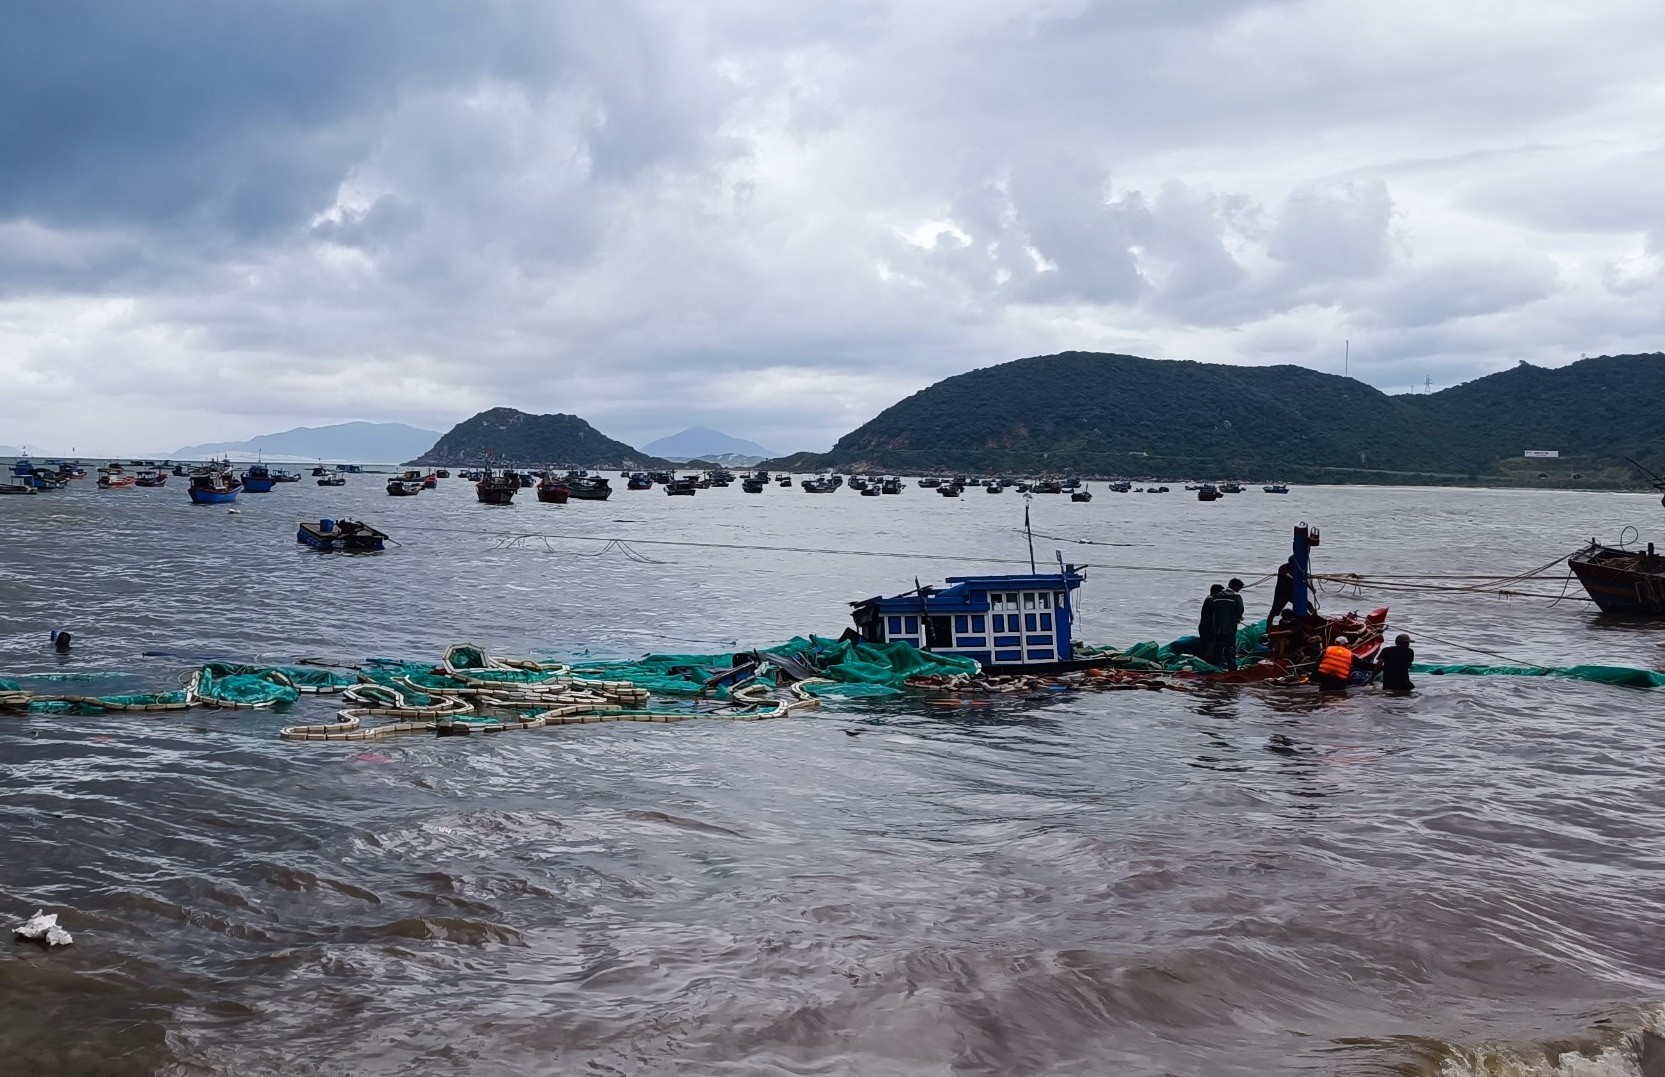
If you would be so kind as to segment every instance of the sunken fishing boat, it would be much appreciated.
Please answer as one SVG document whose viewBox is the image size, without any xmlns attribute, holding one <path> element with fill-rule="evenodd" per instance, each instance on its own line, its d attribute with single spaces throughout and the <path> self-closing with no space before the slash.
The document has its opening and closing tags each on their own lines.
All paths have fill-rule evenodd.
<svg viewBox="0 0 1665 1077">
<path fill-rule="evenodd" d="M 348 519 L 337 520 L 325 518 L 315 521 L 300 521 L 297 532 L 297 542 L 323 552 L 378 552 L 384 550 L 388 535 L 369 525 Z"/>
</svg>

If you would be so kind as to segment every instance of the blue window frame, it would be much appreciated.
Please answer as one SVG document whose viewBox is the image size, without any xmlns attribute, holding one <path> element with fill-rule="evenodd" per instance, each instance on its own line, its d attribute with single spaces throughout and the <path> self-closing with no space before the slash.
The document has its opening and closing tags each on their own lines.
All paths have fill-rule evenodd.
<svg viewBox="0 0 1665 1077">
<path fill-rule="evenodd" d="M 994 657 L 997 662 L 1022 662 L 1022 651 L 1010 650 L 1008 651 L 994 651 Z"/>
<path fill-rule="evenodd" d="M 1052 619 L 1052 614 L 1048 613 L 1043 613 L 1039 615 L 1039 626 L 1042 631 L 1051 631 L 1053 626 Z"/>
<path fill-rule="evenodd" d="M 904 621 L 906 634 L 911 635 L 917 635 L 919 630 L 919 619 L 915 616 L 907 616 Z"/>
<path fill-rule="evenodd" d="M 1037 616 L 1035 613 L 1024 613 L 1025 627 L 1024 631 L 1031 632 L 1038 631 Z"/>
<path fill-rule="evenodd" d="M 888 635 L 892 637 L 902 634 L 902 619 L 898 616 L 890 616 L 888 619 Z"/>
<path fill-rule="evenodd" d="M 982 633 L 986 631 L 985 624 L 985 619 L 982 614 L 972 615 L 972 631 L 978 633 Z"/>
<path fill-rule="evenodd" d="M 970 631 L 969 624 L 969 618 L 965 615 L 955 615 L 954 620 L 955 633 L 960 634 L 966 634 Z"/>
</svg>

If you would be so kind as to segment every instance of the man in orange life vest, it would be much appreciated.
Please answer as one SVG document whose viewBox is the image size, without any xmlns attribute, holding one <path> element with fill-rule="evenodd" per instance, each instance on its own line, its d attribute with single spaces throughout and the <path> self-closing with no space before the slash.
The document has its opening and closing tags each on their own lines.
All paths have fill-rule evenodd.
<svg viewBox="0 0 1665 1077">
<path fill-rule="evenodd" d="M 1348 687 L 1356 658 L 1349 646 L 1350 639 L 1342 635 L 1323 651 L 1317 668 L 1316 679 L 1321 692 L 1345 691 Z"/>
</svg>

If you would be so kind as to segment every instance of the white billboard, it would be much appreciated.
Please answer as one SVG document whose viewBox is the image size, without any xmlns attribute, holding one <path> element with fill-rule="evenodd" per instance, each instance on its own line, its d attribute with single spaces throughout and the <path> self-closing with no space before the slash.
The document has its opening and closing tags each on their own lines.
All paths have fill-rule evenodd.
<svg viewBox="0 0 1665 1077">
<path fill-rule="evenodd" d="M 1524 455 L 1527 458 L 1557 458 L 1559 454 L 1558 450 L 1525 450 Z"/>
</svg>

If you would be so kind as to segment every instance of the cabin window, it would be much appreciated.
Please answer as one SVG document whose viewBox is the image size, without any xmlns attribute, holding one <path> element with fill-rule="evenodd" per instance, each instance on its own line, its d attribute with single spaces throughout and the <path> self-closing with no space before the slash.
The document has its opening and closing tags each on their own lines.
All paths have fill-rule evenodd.
<svg viewBox="0 0 1665 1077">
<path fill-rule="evenodd" d="M 1036 595 L 1032 592 L 1025 592 L 1023 595 L 1023 608 L 1027 610 L 1033 610 L 1036 606 Z"/>
<path fill-rule="evenodd" d="M 1066 608 L 1066 593 L 1062 592 L 1057 592 L 1054 597 L 1055 598 L 1054 605 L 1056 609 L 1063 610 Z"/>
<path fill-rule="evenodd" d="M 954 618 L 954 627 L 956 634 L 964 635 L 970 633 L 970 621 L 968 616 L 962 615 L 956 615 Z"/>
<path fill-rule="evenodd" d="M 905 633 L 910 636 L 918 634 L 919 628 L 919 618 L 915 616 L 907 616 L 904 620 Z"/>
<path fill-rule="evenodd" d="M 990 593 L 988 597 L 990 608 L 992 610 L 1003 610 L 1005 607 L 1004 595 L 1001 593 Z"/>
<path fill-rule="evenodd" d="M 952 646 L 951 617 L 947 616 L 931 616 L 926 619 L 926 646 L 932 648 Z"/>
<path fill-rule="evenodd" d="M 1014 592 L 1009 592 L 1005 594 L 1005 600 L 1006 608 L 1010 610 L 1016 610 L 1020 608 L 1019 603 L 1018 594 Z"/>
<path fill-rule="evenodd" d="M 985 619 L 983 615 L 972 615 L 971 619 L 972 627 L 972 631 L 979 634 L 986 631 L 985 623 Z"/>
<path fill-rule="evenodd" d="M 899 636 L 902 632 L 902 619 L 898 616 L 892 616 L 888 618 L 888 631 L 890 636 Z"/>
<path fill-rule="evenodd" d="M 1052 615 L 1049 613 L 1041 613 L 1039 616 L 1039 623 L 1041 631 L 1051 631 L 1053 627 L 1052 620 Z"/>
<path fill-rule="evenodd" d="M 1051 608 L 1051 597 L 1050 593 L 1039 593 L 1037 597 L 1038 599 L 1039 608 L 1043 609 L 1047 609 Z"/>
<path fill-rule="evenodd" d="M 1027 612 L 1024 616 L 1025 620 L 1025 631 L 1030 632 L 1034 632 L 1038 631 L 1036 614 Z"/>
</svg>

